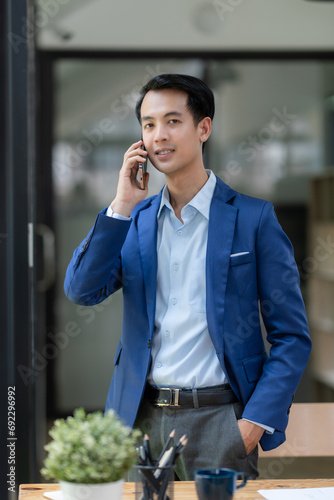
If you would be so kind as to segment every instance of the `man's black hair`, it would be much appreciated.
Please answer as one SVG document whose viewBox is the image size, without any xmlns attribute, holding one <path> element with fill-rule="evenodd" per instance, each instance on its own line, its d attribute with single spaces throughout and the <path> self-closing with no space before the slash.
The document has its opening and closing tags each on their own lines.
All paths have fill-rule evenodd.
<svg viewBox="0 0 334 500">
<path fill-rule="evenodd" d="M 151 90 L 156 90 L 173 89 L 185 92 L 188 96 L 187 107 L 193 116 L 194 123 L 196 125 L 204 118 L 208 116 L 213 119 L 215 111 L 214 97 L 212 91 L 204 82 L 197 78 L 189 75 L 177 74 L 163 74 L 153 78 L 141 89 L 139 98 L 136 104 L 135 110 L 138 121 L 141 123 L 141 105 L 146 94 Z"/>
</svg>

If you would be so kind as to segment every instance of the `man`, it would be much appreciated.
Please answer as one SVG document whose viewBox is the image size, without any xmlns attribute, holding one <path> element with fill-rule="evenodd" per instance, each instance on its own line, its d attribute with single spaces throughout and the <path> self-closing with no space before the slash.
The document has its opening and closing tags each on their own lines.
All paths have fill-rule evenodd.
<svg viewBox="0 0 334 500">
<path fill-rule="evenodd" d="M 125 154 L 115 198 L 108 209 L 102 210 L 88 236 L 75 252 L 67 271 L 64 290 L 71 301 L 84 305 L 97 304 L 118 289 L 123 288 L 124 311 L 122 335 L 114 360 L 115 370 L 108 397 L 106 408 L 114 408 L 127 424 L 137 426 L 149 432 L 154 454 L 158 453 L 171 430 L 175 428 L 178 435 L 187 434 L 190 441 L 177 464 L 176 473 L 181 480 L 192 480 L 195 468 L 224 466 L 247 472 L 253 478 L 257 477 L 257 442 L 266 450 L 275 448 L 285 440 L 284 433 L 293 396 L 309 357 L 311 343 L 291 244 L 279 225 L 270 203 L 235 192 L 204 167 L 202 149 L 210 135 L 214 109 L 213 93 L 205 84 L 194 77 L 172 74 L 155 77 L 143 88 L 136 110 L 142 129 L 143 140 L 131 145 Z M 166 186 L 159 195 L 147 198 L 149 173 L 145 173 L 146 189 L 141 189 L 137 180 L 138 164 L 145 163 L 147 158 L 166 177 Z M 260 316 L 263 321 L 271 348 L 267 357 L 262 337 Z"/>
</svg>

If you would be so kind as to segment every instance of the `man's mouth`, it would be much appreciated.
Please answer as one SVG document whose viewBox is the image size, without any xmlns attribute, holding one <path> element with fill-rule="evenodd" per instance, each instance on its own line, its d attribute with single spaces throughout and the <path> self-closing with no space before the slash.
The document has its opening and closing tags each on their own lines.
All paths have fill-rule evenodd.
<svg viewBox="0 0 334 500">
<path fill-rule="evenodd" d="M 155 154 L 160 158 L 164 157 L 174 152 L 174 149 L 170 148 L 165 148 L 167 149 L 162 149 L 156 150 Z"/>
</svg>

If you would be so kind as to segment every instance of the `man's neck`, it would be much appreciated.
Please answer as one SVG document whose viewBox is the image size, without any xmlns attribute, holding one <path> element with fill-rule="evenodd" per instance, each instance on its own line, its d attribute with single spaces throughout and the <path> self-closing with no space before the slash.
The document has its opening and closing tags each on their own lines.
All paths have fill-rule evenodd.
<svg viewBox="0 0 334 500">
<path fill-rule="evenodd" d="M 195 172 L 191 172 L 188 174 L 180 175 L 172 177 L 166 176 L 167 185 L 169 190 L 170 202 L 174 210 L 176 216 L 182 221 L 181 216 L 181 209 L 190 202 L 202 188 L 208 180 L 208 175 L 204 167 Z"/>
</svg>

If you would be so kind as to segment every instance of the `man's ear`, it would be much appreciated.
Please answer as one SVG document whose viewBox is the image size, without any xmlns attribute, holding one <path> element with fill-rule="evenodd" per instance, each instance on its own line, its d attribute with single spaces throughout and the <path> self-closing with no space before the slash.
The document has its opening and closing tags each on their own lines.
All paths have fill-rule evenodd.
<svg viewBox="0 0 334 500">
<path fill-rule="evenodd" d="M 198 125 L 200 136 L 200 140 L 202 143 L 207 141 L 211 133 L 212 123 L 211 118 L 209 117 L 205 117 L 200 121 Z"/>
</svg>

